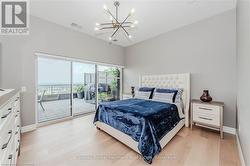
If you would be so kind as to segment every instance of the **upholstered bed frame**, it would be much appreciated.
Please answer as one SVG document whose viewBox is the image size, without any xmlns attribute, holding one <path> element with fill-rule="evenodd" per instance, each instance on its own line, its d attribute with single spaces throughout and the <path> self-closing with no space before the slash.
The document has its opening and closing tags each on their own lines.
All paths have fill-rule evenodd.
<svg viewBox="0 0 250 166">
<path fill-rule="evenodd" d="M 184 109 L 185 119 L 181 120 L 173 129 L 160 140 L 161 147 L 163 148 L 178 132 L 184 125 L 187 127 L 189 126 L 189 114 L 190 92 L 190 76 L 189 72 L 184 74 L 178 74 L 156 75 L 144 75 L 140 77 L 140 87 L 146 87 L 167 88 L 182 88 L 183 90 L 183 94 L 182 98 L 184 103 Z M 117 130 L 110 126 L 104 123 L 97 121 L 95 124 L 97 128 L 99 128 L 123 143 L 132 149 L 140 154 L 137 147 L 138 147 L 138 142 L 134 141 L 131 137 L 118 130 Z"/>
<path fill-rule="evenodd" d="M 140 81 L 140 87 L 146 87 L 165 88 L 182 88 L 183 90 L 183 94 L 182 98 L 184 103 L 185 124 L 186 127 L 190 126 L 189 125 L 189 113 L 190 95 L 190 74 L 188 73 L 184 73 L 186 74 L 177 74 L 159 75 L 145 75 L 141 76 Z"/>
</svg>

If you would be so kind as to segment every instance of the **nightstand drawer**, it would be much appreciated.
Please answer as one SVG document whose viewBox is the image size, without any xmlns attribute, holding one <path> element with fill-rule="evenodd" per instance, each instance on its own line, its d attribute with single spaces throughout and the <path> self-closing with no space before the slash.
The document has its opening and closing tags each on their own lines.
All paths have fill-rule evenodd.
<svg viewBox="0 0 250 166">
<path fill-rule="evenodd" d="M 193 114 L 193 121 L 196 122 L 204 124 L 206 124 L 218 127 L 220 126 L 220 121 L 219 116 L 218 116 L 214 114 L 210 114 L 202 113 L 198 112 L 197 114 L 197 112 Z"/>
<path fill-rule="evenodd" d="M 211 115 L 220 116 L 220 107 L 218 106 L 209 105 L 201 104 L 193 104 L 193 113 L 196 114 L 202 114 Z"/>
</svg>

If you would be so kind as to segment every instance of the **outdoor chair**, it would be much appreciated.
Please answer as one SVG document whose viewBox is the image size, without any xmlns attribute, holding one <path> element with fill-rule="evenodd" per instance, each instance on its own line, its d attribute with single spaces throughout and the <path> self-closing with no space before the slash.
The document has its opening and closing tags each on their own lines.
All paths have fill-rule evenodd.
<svg viewBox="0 0 250 166">
<path fill-rule="evenodd" d="M 43 101 L 44 95 L 46 91 L 45 89 L 42 93 L 42 95 L 41 95 L 39 100 L 38 98 L 38 103 L 39 103 L 43 111 L 45 111 L 45 109 L 42 103 Z"/>
</svg>

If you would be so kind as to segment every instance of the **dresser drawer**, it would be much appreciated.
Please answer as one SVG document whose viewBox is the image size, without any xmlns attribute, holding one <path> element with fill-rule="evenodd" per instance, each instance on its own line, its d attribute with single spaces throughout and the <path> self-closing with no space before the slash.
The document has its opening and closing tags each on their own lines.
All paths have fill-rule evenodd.
<svg viewBox="0 0 250 166">
<path fill-rule="evenodd" d="M 4 130 L 6 131 L 2 132 L 1 137 L 2 137 L 0 141 L 0 156 L 3 156 L 8 153 L 8 152 L 12 145 L 12 143 L 14 139 L 14 134 L 12 130 Z"/>
<path fill-rule="evenodd" d="M 13 100 L 13 108 L 15 111 L 14 110 L 15 114 L 17 111 L 20 112 L 20 99 L 19 95 L 18 95 L 14 97 Z"/>
<path fill-rule="evenodd" d="M 2 147 L 2 144 L 6 143 L 8 139 L 11 136 L 9 135 L 14 135 L 15 133 L 14 117 L 15 116 L 11 116 L 9 120 L 8 118 L 8 121 L 4 124 L 2 129 L 0 131 L 0 147 Z"/>
<path fill-rule="evenodd" d="M 4 151 L 4 153 L 1 153 L 0 156 L 0 165 L 2 166 L 4 166 L 11 163 L 8 161 L 8 151 L 6 151 L 8 150 Z"/>
<path fill-rule="evenodd" d="M 15 125 L 19 125 L 20 123 L 20 112 L 18 110 L 14 115 L 15 120 L 14 121 Z"/>
<path fill-rule="evenodd" d="M 16 157 L 15 159 L 16 154 L 14 150 L 15 146 L 13 138 L 10 142 L 10 144 L 7 149 L 4 153 L 2 158 L 2 162 L 1 164 L 5 166 L 5 165 L 7 166 L 11 166 L 16 165 Z"/>
<path fill-rule="evenodd" d="M 17 156 L 19 148 L 20 142 L 20 96 L 18 92 L 11 97 L 5 101 L 4 102 L 0 107 L 0 166 L 5 165 L 16 165 Z"/>
<path fill-rule="evenodd" d="M 220 126 L 220 121 L 219 116 L 218 116 L 214 114 L 208 114 L 197 112 L 193 114 L 193 121 L 196 122 L 204 124 L 206 124 L 218 127 Z"/>
<path fill-rule="evenodd" d="M 221 107 L 212 105 L 198 104 L 193 104 L 193 113 L 195 114 L 199 113 L 197 114 L 204 114 L 211 115 L 220 116 L 220 108 Z"/>
<path fill-rule="evenodd" d="M 3 126 L 5 122 L 6 123 L 7 123 L 13 114 L 13 109 L 11 103 L 8 103 L 0 109 L 0 131 Z"/>
</svg>

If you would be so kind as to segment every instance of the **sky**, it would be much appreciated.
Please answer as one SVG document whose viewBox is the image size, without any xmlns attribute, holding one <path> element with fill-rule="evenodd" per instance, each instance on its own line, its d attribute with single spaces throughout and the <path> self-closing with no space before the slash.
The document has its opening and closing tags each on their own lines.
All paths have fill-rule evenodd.
<svg viewBox="0 0 250 166">
<path fill-rule="evenodd" d="M 70 83 L 71 75 L 70 77 L 71 69 L 70 62 L 71 61 L 48 58 L 40 57 L 38 59 L 38 83 L 39 85 L 64 84 L 70 84 Z M 84 79 L 84 73 L 95 73 L 95 66 L 94 64 L 90 64 L 77 62 L 73 62 L 73 83 L 77 84 L 82 83 L 83 83 Z M 103 70 L 110 68 L 107 66 L 98 66 L 98 70 L 101 71 L 105 71 Z"/>
<path fill-rule="evenodd" d="M 70 77 L 71 79 L 70 72 L 71 67 L 70 65 L 70 61 L 54 59 L 44 58 L 39 57 L 38 60 L 38 83 L 39 85 L 50 84 L 70 84 Z M 95 73 L 95 65 L 93 64 L 86 64 L 75 62 L 73 62 L 73 82 L 76 83 L 83 83 L 83 78 L 84 73 Z"/>
</svg>

